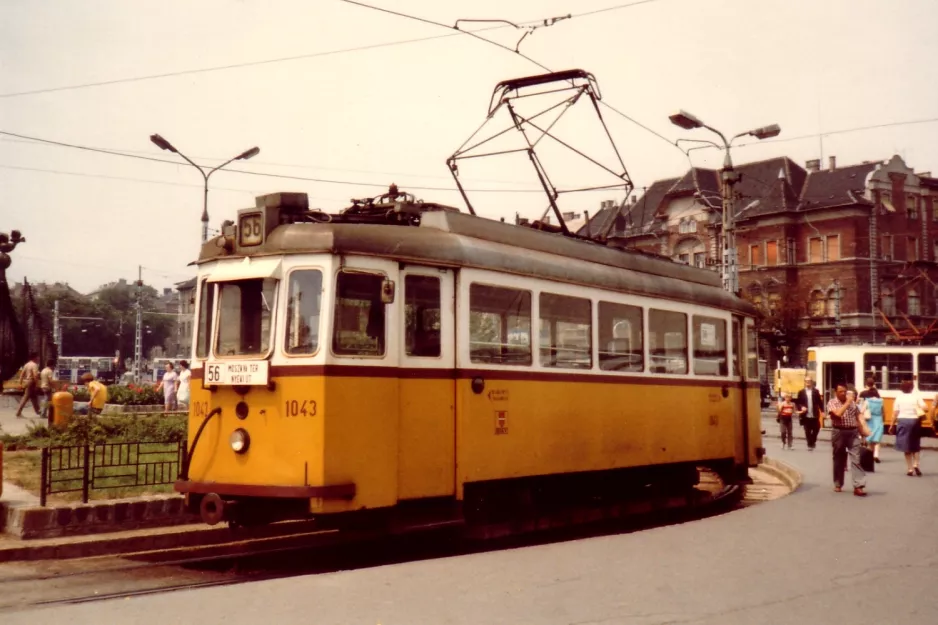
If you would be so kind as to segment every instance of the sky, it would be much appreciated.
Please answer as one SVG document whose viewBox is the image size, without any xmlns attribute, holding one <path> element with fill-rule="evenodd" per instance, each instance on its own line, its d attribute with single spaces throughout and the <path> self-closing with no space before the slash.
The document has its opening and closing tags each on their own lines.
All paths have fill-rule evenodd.
<svg viewBox="0 0 938 625">
<path fill-rule="evenodd" d="M 210 228 L 254 205 L 254 196 L 281 191 L 306 192 L 312 206 L 337 212 L 355 198 L 376 196 L 392 182 L 419 198 L 465 208 L 445 161 L 485 121 L 492 92 L 497 82 L 545 71 L 511 51 L 524 31 L 502 23 L 464 23 L 509 51 L 452 30 L 334 0 L 134 0 L 0 0 L 0 132 L 172 161 L 165 163 L 101 154 L 0 134 L 0 231 L 20 230 L 28 240 L 12 253 L 11 281 L 65 281 L 83 293 L 120 278 L 135 279 L 140 266 L 146 282 L 162 289 L 193 276 L 200 238 L 203 177 L 182 159 L 151 144 L 149 136 L 157 132 L 197 163 L 212 167 L 256 145 L 261 154 L 228 168 L 311 180 L 270 177 L 220 170 L 210 177 Z M 683 108 L 729 136 L 775 122 L 783 129 L 776 141 L 740 140 L 731 152 L 736 163 L 788 156 L 798 163 L 834 155 L 841 166 L 900 154 L 915 171 L 938 173 L 938 4 L 930 0 L 655 0 L 634 3 L 611 0 L 435 0 L 371 0 L 374 5 L 452 26 L 457 19 L 498 19 L 527 24 L 573 15 L 529 33 L 519 51 L 552 70 L 584 69 L 596 76 L 603 101 L 643 126 L 604 107 L 600 109 L 638 194 L 655 180 L 680 175 L 690 165 L 719 168 L 723 155 L 716 150 L 679 151 L 673 143 L 678 138 L 713 139 L 706 130 L 685 131 L 670 124 L 667 116 Z M 547 204 L 527 157 L 517 154 L 462 162 L 459 174 L 478 213 L 489 218 L 540 217 Z M 606 164 L 613 154 L 591 108 L 579 102 L 556 128 L 559 137 Z M 542 142 L 548 174 L 564 189 L 611 181 L 547 139 Z M 596 212 L 602 200 L 623 200 L 622 190 L 562 195 L 561 210 Z M 503 109 L 490 122 L 496 131 L 506 127 Z"/>
</svg>

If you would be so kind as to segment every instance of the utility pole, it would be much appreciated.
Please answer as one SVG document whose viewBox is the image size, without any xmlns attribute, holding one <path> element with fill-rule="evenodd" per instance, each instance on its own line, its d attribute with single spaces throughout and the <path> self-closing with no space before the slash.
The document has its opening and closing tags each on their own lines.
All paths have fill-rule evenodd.
<svg viewBox="0 0 938 625">
<path fill-rule="evenodd" d="M 53 319 L 53 339 L 56 346 L 57 354 L 59 356 L 63 356 L 61 329 L 59 315 L 59 300 L 55 300 L 54 304 Z"/>
<path fill-rule="evenodd" d="M 141 302 L 142 278 L 142 266 L 138 266 L 138 279 L 136 282 L 136 300 L 135 304 L 136 314 L 135 342 L 134 347 L 134 361 L 133 376 L 135 384 L 141 383 L 142 355 L 142 306 Z"/>
<path fill-rule="evenodd" d="M 722 278 L 724 289 L 733 294 L 739 293 L 738 262 L 735 237 L 735 201 L 733 187 L 739 182 L 741 177 L 733 168 L 730 151 L 732 142 L 743 136 L 749 135 L 761 140 L 777 136 L 780 132 L 780 127 L 776 124 L 758 128 L 735 135 L 728 141 L 723 133 L 716 129 L 703 123 L 700 119 L 683 110 L 668 117 L 673 124 L 686 130 L 704 128 L 718 135 L 722 141 L 722 145 L 709 141 L 678 139 L 676 146 L 681 141 L 690 141 L 698 143 L 705 143 L 725 151 L 724 165 L 721 171 L 722 189 L 722 237 L 723 241 Z"/>
</svg>

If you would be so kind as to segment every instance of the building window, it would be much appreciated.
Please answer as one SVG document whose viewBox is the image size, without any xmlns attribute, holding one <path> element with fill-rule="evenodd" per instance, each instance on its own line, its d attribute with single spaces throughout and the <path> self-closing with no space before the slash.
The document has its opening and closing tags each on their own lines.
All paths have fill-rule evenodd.
<svg viewBox="0 0 938 625">
<path fill-rule="evenodd" d="M 840 239 L 839 235 L 828 235 L 826 238 L 826 248 L 827 256 L 826 260 L 831 261 L 836 261 L 841 259 L 841 254 Z"/>
<path fill-rule="evenodd" d="M 886 234 L 881 237 L 880 246 L 880 254 L 882 259 L 890 262 L 893 258 L 894 253 L 893 248 L 893 239 L 892 235 Z"/>
<path fill-rule="evenodd" d="M 778 264 L 778 245 L 776 241 L 766 241 L 766 266 L 774 266 Z"/>
<path fill-rule="evenodd" d="M 818 263 L 823 262 L 823 240 L 818 237 L 809 239 L 809 257 L 808 261 L 811 263 Z"/>
<path fill-rule="evenodd" d="M 828 317 L 838 317 L 839 300 L 838 302 L 839 294 L 837 289 L 830 289 L 828 292 L 826 306 Z"/>
<path fill-rule="evenodd" d="M 913 220 L 918 219 L 917 198 L 911 194 L 907 199 L 907 204 L 906 208 L 907 214 L 908 219 Z"/>
<path fill-rule="evenodd" d="M 826 299 L 824 294 L 821 290 L 816 290 L 811 293 L 810 304 L 810 313 L 812 317 L 824 317 L 826 310 Z"/>
<path fill-rule="evenodd" d="M 697 221 L 692 218 L 685 218 L 680 220 L 679 225 L 679 233 L 697 233 Z"/>
<path fill-rule="evenodd" d="M 549 293 L 541 293 L 539 297 L 540 323 L 540 364 L 546 367 L 588 369 L 592 368 L 592 335 L 591 324 L 592 316 L 590 300 Z"/>
<path fill-rule="evenodd" d="M 917 239 L 914 237 L 907 237 L 907 241 L 906 260 L 912 262 L 919 260 L 918 256 Z"/>
<path fill-rule="evenodd" d="M 772 292 L 768 296 L 768 309 L 771 314 L 775 314 L 779 312 L 781 305 L 781 297 L 779 293 Z"/>
<path fill-rule="evenodd" d="M 916 290 L 909 290 L 907 296 L 907 308 L 909 316 L 921 316 L 921 299 Z"/>
<path fill-rule="evenodd" d="M 706 268 L 706 254 L 702 252 L 694 253 L 694 266 L 698 268 Z"/>
<path fill-rule="evenodd" d="M 795 239 L 788 238 L 786 242 L 786 264 L 791 265 L 797 263 L 796 254 L 796 243 Z"/>
<path fill-rule="evenodd" d="M 679 254 L 678 257 L 678 261 L 683 264 L 689 264 L 690 259 L 690 255 L 685 253 L 686 254 Z"/>
<path fill-rule="evenodd" d="M 890 290 L 883 290 L 881 300 L 881 309 L 884 314 L 888 316 L 892 316 L 896 315 L 895 297 L 893 292 Z"/>
<path fill-rule="evenodd" d="M 762 248 L 761 244 L 755 244 L 750 246 L 750 265 L 753 267 L 761 267 L 763 264 L 762 252 Z"/>
</svg>

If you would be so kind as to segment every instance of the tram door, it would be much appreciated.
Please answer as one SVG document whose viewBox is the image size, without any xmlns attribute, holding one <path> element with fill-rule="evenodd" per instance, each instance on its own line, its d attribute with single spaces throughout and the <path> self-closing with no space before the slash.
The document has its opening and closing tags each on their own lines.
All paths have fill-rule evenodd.
<svg viewBox="0 0 938 625">
<path fill-rule="evenodd" d="M 401 500 L 434 497 L 453 496 L 455 492 L 455 381 L 452 374 L 455 367 L 455 302 L 454 275 L 452 270 L 410 265 L 402 267 L 399 275 L 400 285 L 398 291 L 402 301 L 400 354 L 398 496 Z"/>
<path fill-rule="evenodd" d="M 825 404 L 830 400 L 833 395 L 836 385 L 841 384 L 852 385 L 856 385 L 855 373 L 856 365 L 854 362 L 824 362 L 822 366 L 823 379 L 822 384 L 823 397 Z"/>
</svg>

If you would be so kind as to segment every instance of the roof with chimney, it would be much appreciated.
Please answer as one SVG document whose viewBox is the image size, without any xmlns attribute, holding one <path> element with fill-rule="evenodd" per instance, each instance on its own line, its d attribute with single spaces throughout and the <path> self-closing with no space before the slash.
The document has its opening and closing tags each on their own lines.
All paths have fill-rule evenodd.
<svg viewBox="0 0 938 625">
<path fill-rule="evenodd" d="M 842 206 L 871 204 L 863 196 L 868 174 L 882 165 L 884 160 L 837 168 L 832 156 L 829 168 L 821 170 L 819 161 L 808 161 L 809 169 L 805 169 L 786 156 L 766 160 L 736 165 L 735 169 L 742 177 L 734 187 L 738 195 L 737 218 L 743 220 L 773 214 Z M 720 169 L 690 168 L 681 177 L 658 180 L 645 189 L 642 196 L 630 203 L 624 203 L 615 210 L 604 209 L 590 219 L 589 232 L 594 236 L 599 233 L 618 215 L 624 217 L 609 235 L 637 235 L 660 229 L 664 225 L 657 219 L 671 198 L 695 196 L 703 207 L 719 211 L 721 207 Z M 922 186 L 938 188 L 938 179 L 920 175 Z M 583 235 L 586 231 L 585 227 L 577 231 Z"/>
</svg>

